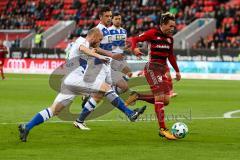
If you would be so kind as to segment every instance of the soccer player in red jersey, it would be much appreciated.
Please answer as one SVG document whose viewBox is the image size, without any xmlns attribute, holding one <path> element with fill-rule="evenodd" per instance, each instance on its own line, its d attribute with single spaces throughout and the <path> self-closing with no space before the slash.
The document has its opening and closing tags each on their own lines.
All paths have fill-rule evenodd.
<svg viewBox="0 0 240 160">
<path fill-rule="evenodd" d="M 173 67 L 176 73 L 176 80 L 178 81 L 182 78 L 177 64 L 176 59 L 173 53 L 173 39 L 172 35 L 174 31 L 176 25 L 175 20 L 175 16 L 168 12 L 163 14 L 162 14 L 159 28 L 150 29 L 137 37 L 132 38 L 132 48 L 135 55 L 140 56 L 143 54 L 137 46 L 137 43 L 146 41 L 150 43 L 150 58 L 144 69 L 144 74 L 150 86 L 153 95 L 144 95 L 138 94 L 138 99 L 147 101 L 154 104 L 157 117 L 160 129 L 159 135 L 168 139 L 173 140 L 177 138 L 172 134 L 167 128 L 165 124 L 164 115 L 164 106 L 167 106 L 169 103 L 171 87 L 168 77 L 169 71 L 167 64 L 167 58 Z"/>
<path fill-rule="evenodd" d="M 0 71 L 2 79 L 3 81 L 5 79 L 3 69 L 4 62 L 5 54 L 7 54 L 7 48 L 3 45 L 3 41 L 0 40 Z"/>
</svg>

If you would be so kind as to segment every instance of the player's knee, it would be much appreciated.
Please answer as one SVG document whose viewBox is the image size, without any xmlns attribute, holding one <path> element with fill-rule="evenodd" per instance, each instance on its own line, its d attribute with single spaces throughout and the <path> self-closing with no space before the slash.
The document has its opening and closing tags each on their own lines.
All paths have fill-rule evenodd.
<svg viewBox="0 0 240 160">
<path fill-rule="evenodd" d="M 121 87 L 122 93 L 127 92 L 129 88 L 127 84 L 126 86 L 125 84 Z"/>
<path fill-rule="evenodd" d="M 93 94 L 92 97 L 96 103 L 99 103 L 102 99 L 104 96 L 104 94 L 99 93 L 97 94 Z"/>
<path fill-rule="evenodd" d="M 104 92 L 109 92 L 107 91 L 111 90 L 111 86 L 109 84 L 105 83 L 103 83 L 100 88 L 100 90 Z"/>
<path fill-rule="evenodd" d="M 59 115 L 59 114 L 64 107 L 61 103 L 55 103 L 57 104 L 53 104 L 50 108 L 53 114 L 53 116 Z"/>
<path fill-rule="evenodd" d="M 170 100 L 169 96 L 165 96 L 164 99 L 164 105 L 167 106 L 168 105 Z"/>
<path fill-rule="evenodd" d="M 121 90 L 121 93 L 127 92 L 129 88 L 127 82 L 123 81 L 119 81 L 121 82 L 117 83 L 117 88 L 118 86 Z"/>
<path fill-rule="evenodd" d="M 169 104 L 169 100 L 164 100 L 164 106 L 167 106 Z"/>
</svg>

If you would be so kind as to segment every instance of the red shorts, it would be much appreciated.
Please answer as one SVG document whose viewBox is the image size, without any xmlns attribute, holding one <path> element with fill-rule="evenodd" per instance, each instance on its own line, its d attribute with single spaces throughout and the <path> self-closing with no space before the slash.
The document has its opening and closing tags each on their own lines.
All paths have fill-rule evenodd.
<svg viewBox="0 0 240 160">
<path fill-rule="evenodd" d="M 161 94 L 170 95 L 170 84 L 168 80 L 168 78 L 166 74 L 167 70 L 169 69 L 167 65 L 165 65 L 158 63 L 149 62 L 145 65 L 144 72 L 145 76 L 150 86 L 151 90 L 154 95 L 159 95 Z"/>
</svg>

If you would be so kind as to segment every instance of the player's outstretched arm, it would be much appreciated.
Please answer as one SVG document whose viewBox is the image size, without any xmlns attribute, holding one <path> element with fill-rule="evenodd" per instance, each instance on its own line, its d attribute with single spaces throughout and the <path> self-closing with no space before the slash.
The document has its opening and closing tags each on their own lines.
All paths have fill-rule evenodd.
<svg viewBox="0 0 240 160">
<path fill-rule="evenodd" d="M 96 57 L 97 58 L 101 60 L 105 63 L 109 63 L 110 59 L 108 57 L 104 56 L 101 55 L 96 52 L 98 50 L 94 48 L 92 49 L 90 49 L 82 45 L 80 45 L 79 50 L 84 53 L 90 56 Z"/>
<path fill-rule="evenodd" d="M 131 45 L 133 53 L 138 57 L 142 56 L 143 54 L 137 46 L 138 41 L 139 42 L 150 41 L 152 38 L 153 33 L 154 35 L 154 30 L 152 29 L 149 30 L 143 33 L 138 36 L 132 38 L 132 43 Z"/>
<path fill-rule="evenodd" d="M 176 73 L 176 79 L 177 81 L 181 80 L 181 76 L 178 65 L 177 66 L 177 62 L 175 56 L 174 57 L 173 53 L 171 53 L 168 58 L 170 63 L 173 67 Z"/>
<path fill-rule="evenodd" d="M 122 60 L 124 58 L 123 54 L 113 54 L 113 53 L 106 50 L 102 49 L 99 47 L 97 48 L 96 48 L 98 53 L 99 53 L 106 56 L 110 57 L 116 60 Z"/>
</svg>

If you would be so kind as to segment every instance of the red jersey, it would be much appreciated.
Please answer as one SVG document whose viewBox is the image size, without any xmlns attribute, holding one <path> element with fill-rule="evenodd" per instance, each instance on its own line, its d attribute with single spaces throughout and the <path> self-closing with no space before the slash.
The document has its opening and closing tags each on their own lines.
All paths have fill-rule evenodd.
<svg viewBox="0 0 240 160">
<path fill-rule="evenodd" d="M 140 42 L 146 41 L 150 43 L 150 62 L 155 62 L 167 65 L 167 58 L 173 67 L 176 72 L 179 72 L 179 69 L 177 64 L 176 59 L 173 53 L 173 38 L 170 36 L 164 35 L 160 29 L 154 28 L 145 32 L 137 37 L 133 37 L 132 40 L 132 49 L 136 48 L 137 47 L 137 43 Z"/>
<path fill-rule="evenodd" d="M 5 58 L 5 54 L 7 54 L 7 49 L 4 45 L 0 45 L 0 59 L 1 59 Z"/>
</svg>

